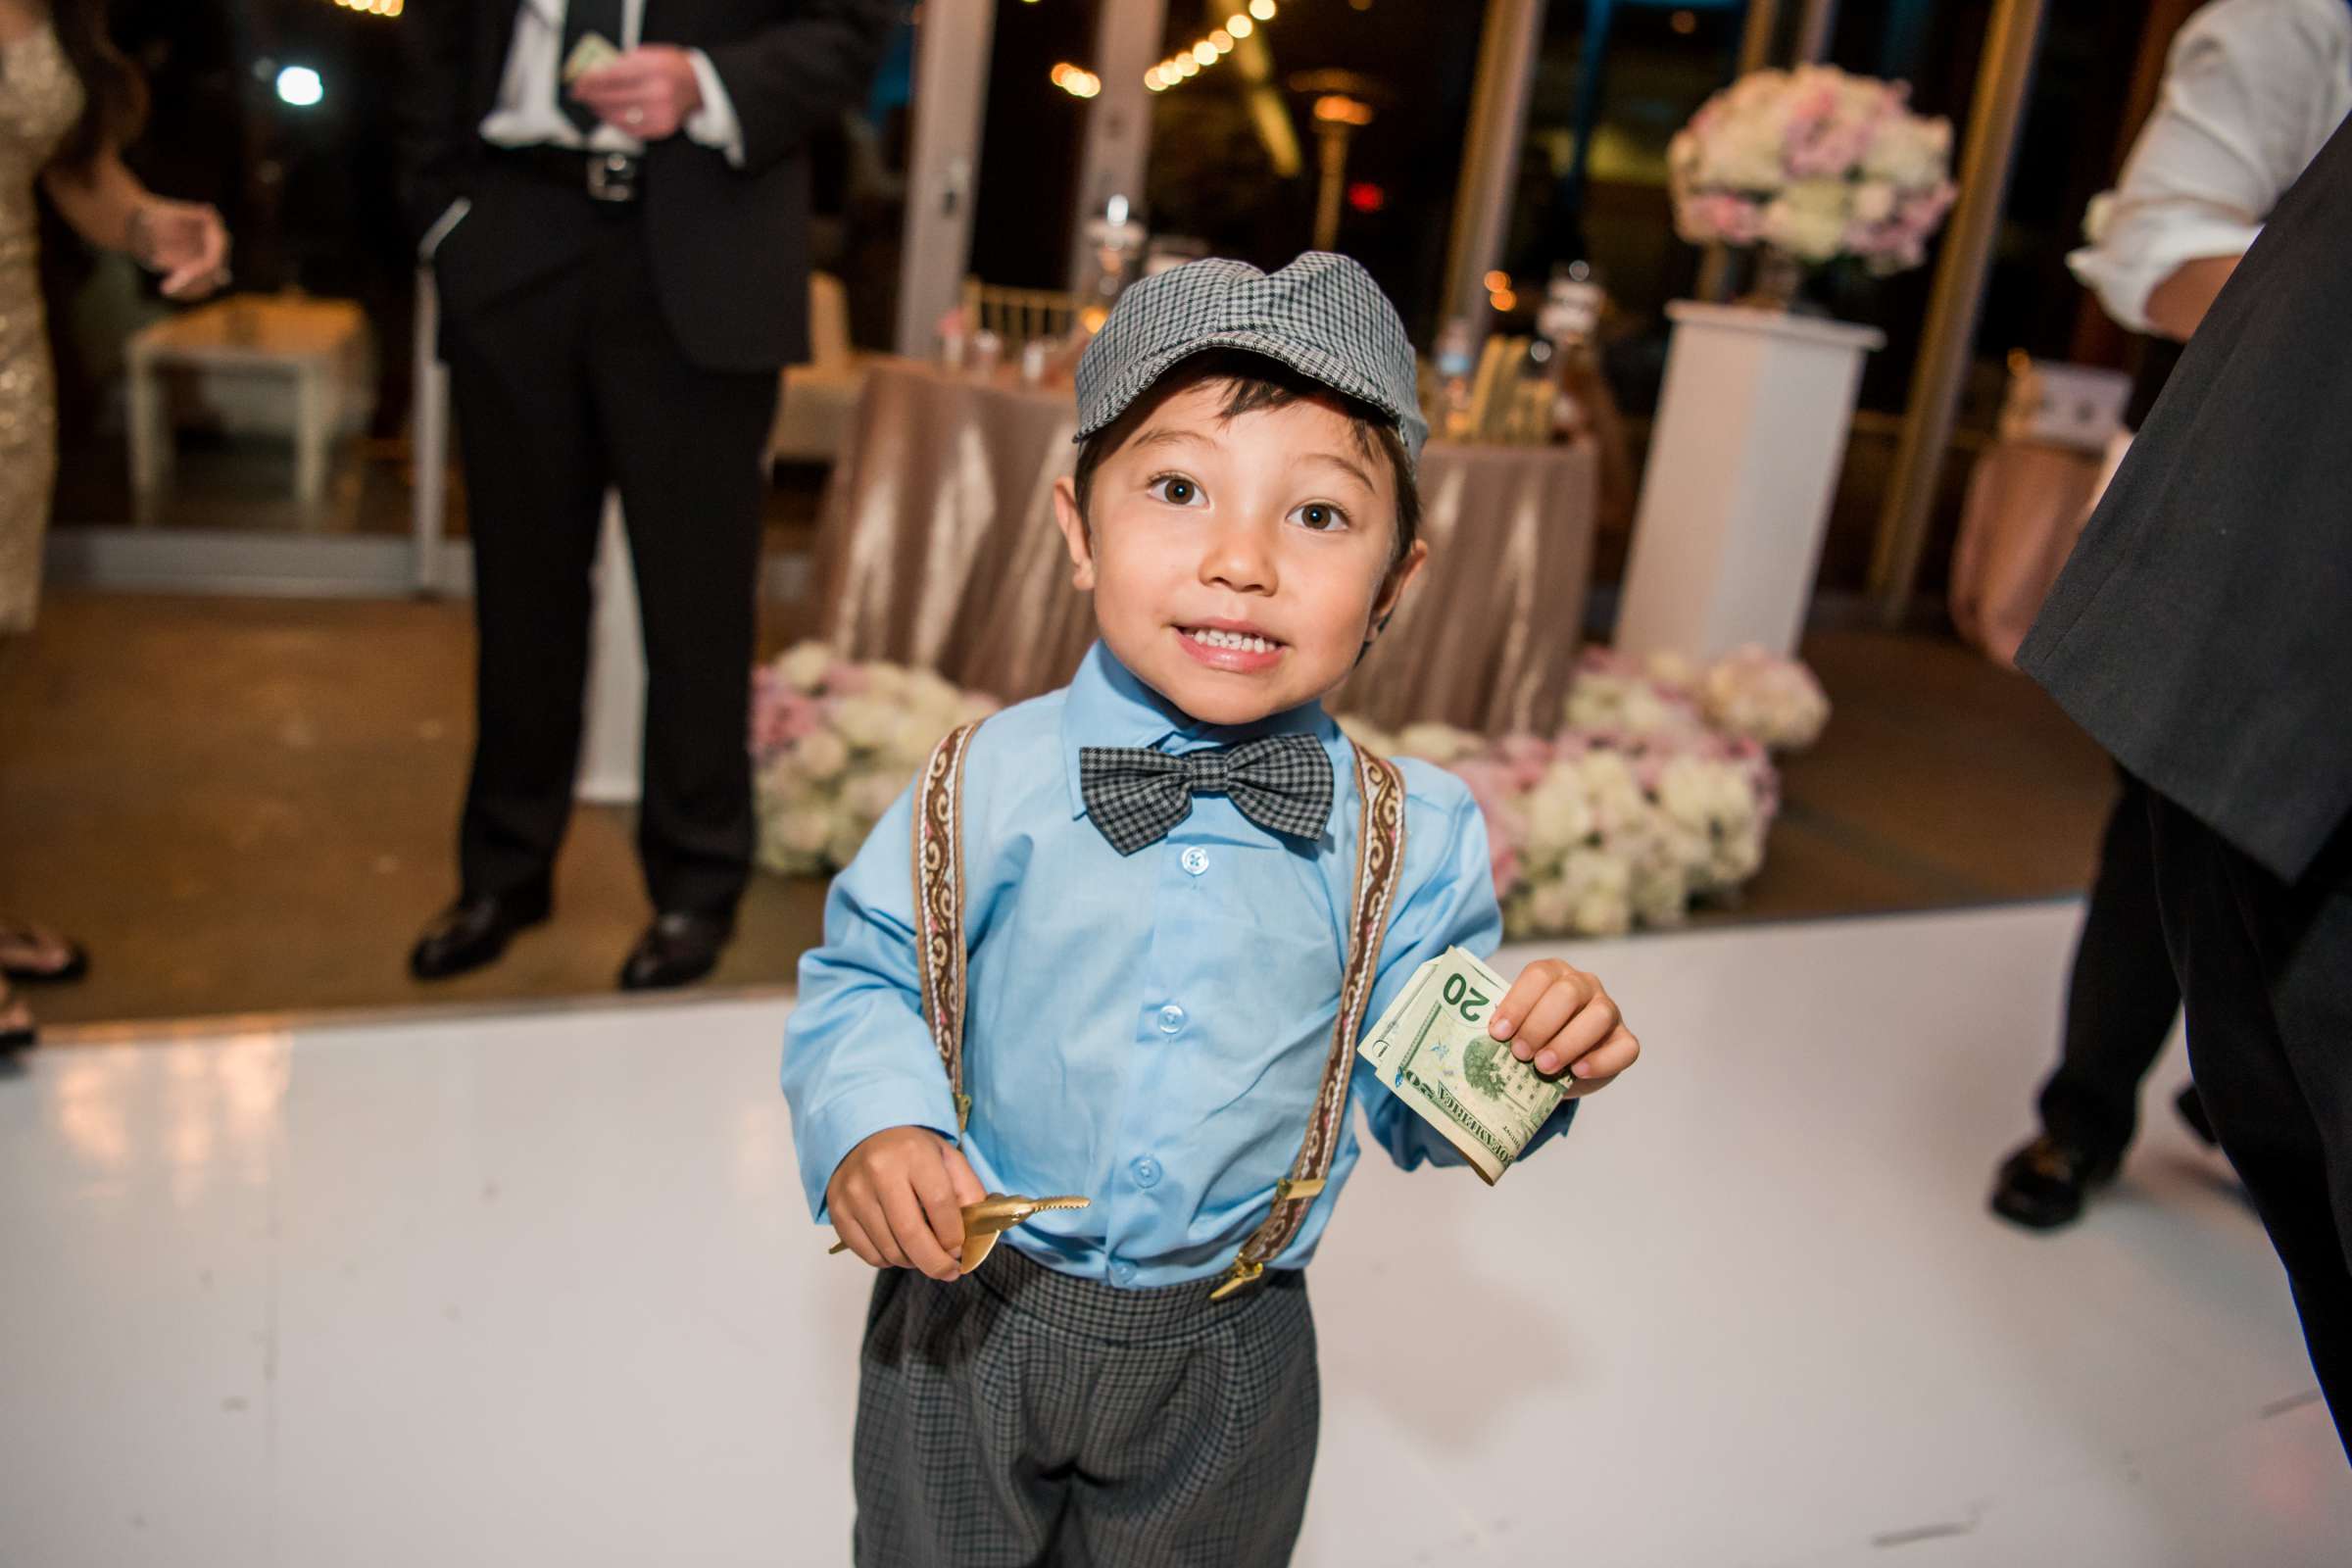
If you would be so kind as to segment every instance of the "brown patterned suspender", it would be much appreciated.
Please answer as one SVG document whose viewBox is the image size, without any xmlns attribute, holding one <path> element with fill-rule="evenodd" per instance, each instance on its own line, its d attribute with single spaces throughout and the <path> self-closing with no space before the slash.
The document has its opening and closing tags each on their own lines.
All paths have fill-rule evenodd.
<svg viewBox="0 0 2352 1568">
<path fill-rule="evenodd" d="M 1323 1192 L 1341 1138 L 1356 1044 L 1371 999 L 1404 852 L 1404 785 L 1396 765 L 1356 746 L 1354 755 L 1361 810 L 1348 953 L 1335 1023 L 1318 1095 L 1301 1147 L 1286 1177 L 1277 1183 L 1271 1213 L 1249 1239 L 1211 1297 L 1221 1300 L 1261 1277 L 1267 1263 L 1294 1240 L 1313 1201 Z M 934 751 L 918 780 L 912 825 L 915 935 L 922 1007 L 950 1081 L 961 1134 L 971 1105 L 963 1087 L 962 1047 L 966 982 L 961 781 L 975 724 L 955 729 Z"/>
<path fill-rule="evenodd" d="M 969 1116 L 970 1101 L 963 1087 L 962 1057 L 967 954 L 964 931 L 962 775 L 977 723 L 957 727 L 939 743 L 918 778 L 912 822 L 912 870 L 914 885 L 914 931 L 922 1009 L 945 1067 L 956 1110 L 958 1141 Z"/>
<path fill-rule="evenodd" d="M 1289 1175 L 1277 1183 L 1271 1214 L 1246 1242 L 1211 1298 L 1221 1300 L 1259 1279 L 1265 1267 L 1294 1239 L 1315 1198 L 1323 1192 L 1341 1138 L 1357 1041 L 1379 972 L 1379 962 L 1404 851 L 1404 786 L 1396 765 L 1357 745 L 1353 748 L 1361 811 L 1348 944 L 1336 1019 L 1314 1111 Z"/>
</svg>

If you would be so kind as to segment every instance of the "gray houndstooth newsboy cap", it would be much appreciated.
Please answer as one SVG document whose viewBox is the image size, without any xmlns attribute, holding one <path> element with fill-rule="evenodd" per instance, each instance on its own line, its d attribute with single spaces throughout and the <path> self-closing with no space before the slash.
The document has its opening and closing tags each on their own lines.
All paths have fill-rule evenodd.
<svg viewBox="0 0 2352 1568">
<path fill-rule="evenodd" d="M 1331 253 L 1307 252 L 1269 275 L 1243 262 L 1217 258 L 1198 261 L 1139 281 L 1126 289 L 1082 357 L 1076 372 L 1080 441 L 1111 424 L 1138 396 L 1180 361 L 1206 349 L 1229 348 L 1261 354 L 1389 416 L 1415 466 L 1428 431 L 1418 406 L 1416 358 L 1396 312 L 1365 270 L 1353 260 Z"/>
</svg>

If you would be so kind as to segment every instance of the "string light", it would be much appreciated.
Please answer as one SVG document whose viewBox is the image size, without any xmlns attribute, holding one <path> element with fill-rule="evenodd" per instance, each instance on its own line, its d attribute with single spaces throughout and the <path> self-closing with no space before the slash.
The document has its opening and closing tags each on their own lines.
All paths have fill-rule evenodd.
<svg viewBox="0 0 2352 1568">
<path fill-rule="evenodd" d="M 1085 99 L 1097 96 L 1101 90 L 1101 79 L 1094 74 L 1065 62 L 1055 64 L 1050 74 L 1053 83 L 1074 97 Z"/>
<path fill-rule="evenodd" d="M 390 19 L 402 16 L 405 0 L 333 0 L 337 7 L 361 14 Z"/>
<path fill-rule="evenodd" d="M 1238 40 L 1250 37 L 1260 24 L 1272 21 L 1277 14 L 1276 0 L 1250 0 L 1247 9 L 1234 12 L 1226 18 L 1224 24 L 1144 73 L 1144 83 L 1152 92 L 1161 92 L 1197 74 L 1203 68 L 1213 65 L 1234 49 Z"/>
</svg>

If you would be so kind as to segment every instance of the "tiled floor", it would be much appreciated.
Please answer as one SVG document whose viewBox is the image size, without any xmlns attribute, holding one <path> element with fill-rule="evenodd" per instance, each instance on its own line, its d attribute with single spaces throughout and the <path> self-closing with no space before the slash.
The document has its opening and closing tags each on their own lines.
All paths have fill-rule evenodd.
<svg viewBox="0 0 2352 1568">
<path fill-rule="evenodd" d="M 2225 1170 L 2161 1106 L 2181 1070 L 2177 1054 L 2151 1079 L 2147 1132 L 2113 1195 L 2076 1231 L 2028 1237 L 1985 1217 L 1983 1191 L 2049 1051 L 2075 906 L 1726 929 L 1572 950 L 1609 979 L 1649 1047 L 1643 1066 L 1592 1105 L 1573 1136 L 1491 1192 L 1455 1176 L 1361 1166 L 1313 1272 L 1328 1401 L 1301 1563 L 1320 1568 L 1495 1563 L 2180 1568 L 2341 1564 L 2352 1534 L 2352 1480 L 2315 1394 L 2278 1267 Z M 177 1036 L 34 1054 L 0 1096 L 0 1562 L 51 1568 L 846 1562 L 848 1428 L 864 1275 L 808 1222 L 774 1077 L 784 996 Z"/>
<path fill-rule="evenodd" d="M 410 982 L 403 958 L 418 927 L 452 892 L 454 820 L 470 740 L 471 631 L 465 604 L 218 600 L 57 592 L 33 639 L 0 651 L 0 912 L 36 915 L 83 938 L 97 957 L 86 985 L 35 998 L 49 1024 L 604 994 L 646 917 L 625 812 L 582 808 L 558 872 L 558 922 L 524 937 L 498 967 L 440 988 Z M 1819 746 L 1786 762 L 1787 807 L 1739 920 L 1961 906 L 2072 892 L 2083 884 L 2112 784 L 2105 760 L 2033 686 L 1945 639 L 1851 631 L 1819 633 L 1806 648 L 1838 707 Z M 818 928 L 820 886 L 757 877 L 719 984 L 784 984 Z M 773 606 L 770 642 L 795 634 L 806 614 Z"/>
</svg>

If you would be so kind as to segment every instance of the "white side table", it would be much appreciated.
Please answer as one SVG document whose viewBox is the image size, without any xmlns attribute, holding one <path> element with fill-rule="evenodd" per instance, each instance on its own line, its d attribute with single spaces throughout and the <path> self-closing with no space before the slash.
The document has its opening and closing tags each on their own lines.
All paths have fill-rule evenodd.
<svg viewBox="0 0 2352 1568">
<path fill-rule="evenodd" d="M 1633 537 L 1615 646 L 1638 657 L 1665 651 L 1704 660 L 1749 643 L 1791 654 L 1800 638 L 1849 430 L 1864 355 L 1884 345 L 1884 335 L 1872 328 L 1741 307 L 1675 301 L 1667 311 L 1676 323 Z"/>
<path fill-rule="evenodd" d="M 316 503 L 323 495 L 329 447 L 345 416 L 345 392 L 356 380 L 367 356 L 368 326 L 364 312 L 353 302 L 293 296 L 234 296 L 163 319 L 134 334 L 126 348 L 131 485 L 140 498 L 151 498 L 168 484 L 173 457 L 173 434 L 161 372 L 172 366 L 191 368 L 208 377 L 280 376 L 293 384 L 294 495 L 305 503 Z"/>
</svg>

